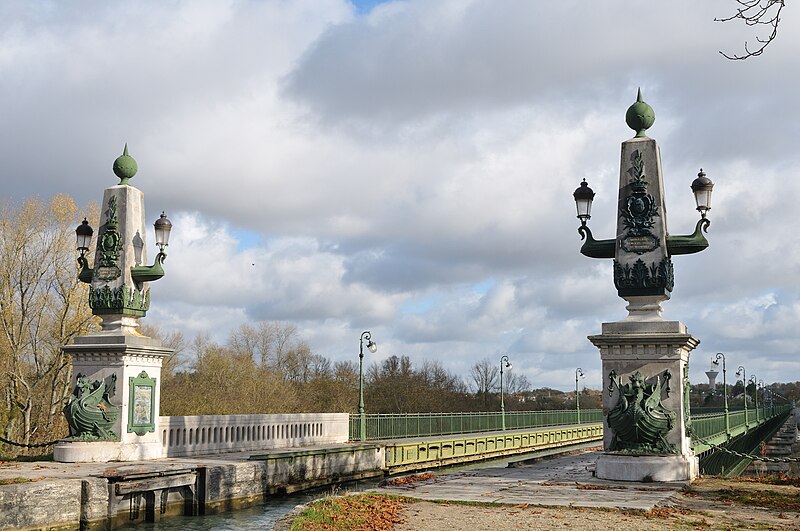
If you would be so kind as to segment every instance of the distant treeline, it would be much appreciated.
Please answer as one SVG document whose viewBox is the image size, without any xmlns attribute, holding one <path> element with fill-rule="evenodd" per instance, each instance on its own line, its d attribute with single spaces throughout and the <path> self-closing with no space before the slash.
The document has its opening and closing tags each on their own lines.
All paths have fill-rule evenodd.
<svg viewBox="0 0 800 531">
<path fill-rule="evenodd" d="M 160 338 L 177 353 L 166 365 L 162 374 L 162 415 L 171 415 L 298 412 L 356 412 L 358 401 L 358 360 L 334 362 L 313 352 L 293 324 L 275 322 L 262 322 L 254 324 L 243 324 L 233 332 L 223 345 L 198 335 L 188 346 L 180 333 L 163 334 L 156 328 L 146 326 L 143 333 Z M 364 366 L 364 390 L 367 413 L 404 413 L 470 411 L 491 411 L 499 409 L 499 365 L 487 359 L 475 363 L 470 369 L 470 381 L 466 382 L 458 375 L 448 371 L 438 361 L 424 360 L 415 364 L 406 356 L 393 356 Z M 569 409 L 576 407 L 574 394 L 551 389 L 531 389 L 525 377 L 505 372 L 503 386 L 506 410 Z M 600 407 L 600 392 L 586 389 L 581 391 L 581 408 Z"/>
</svg>

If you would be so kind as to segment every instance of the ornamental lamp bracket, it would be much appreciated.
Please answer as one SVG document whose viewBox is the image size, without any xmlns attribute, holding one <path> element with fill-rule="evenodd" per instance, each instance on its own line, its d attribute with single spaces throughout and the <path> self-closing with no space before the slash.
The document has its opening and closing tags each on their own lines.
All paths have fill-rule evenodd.
<svg viewBox="0 0 800 531">
<path fill-rule="evenodd" d="M 628 312 L 637 312 L 635 318 L 660 318 L 660 302 L 646 303 L 645 298 L 654 301 L 668 300 L 674 284 L 671 256 L 697 253 L 707 248 L 709 243 L 704 234 L 710 225 L 707 213 L 710 209 L 713 184 L 702 169 L 691 185 L 700 216 L 693 233 L 684 235 L 670 235 L 667 230 L 664 191 L 660 153 L 656 141 L 648 137 L 644 132 L 654 124 L 655 113 L 638 92 L 636 101 L 628 110 L 625 121 L 636 133 L 634 138 L 622 142 L 622 156 L 617 214 L 617 238 L 596 240 L 587 224 L 591 216 L 591 207 L 595 194 L 584 178 L 573 194 L 581 224 L 577 229 L 583 241 L 580 253 L 593 259 L 614 259 L 614 280 L 619 296 L 629 301 Z"/>
<path fill-rule="evenodd" d="M 154 224 L 156 239 L 156 244 L 159 248 L 159 252 L 156 256 L 154 263 L 149 266 L 135 266 L 131 267 L 131 276 L 134 282 L 138 283 L 156 281 L 165 275 L 162 265 L 166 258 L 166 253 L 164 249 L 168 244 L 170 232 L 172 228 L 172 224 L 163 211 L 159 218 Z"/>
<path fill-rule="evenodd" d="M 89 267 L 88 260 L 85 256 L 89 249 L 91 242 L 93 230 L 85 217 L 83 221 L 76 229 L 76 247 L 80 254 L 77 260 L 80 269 L 78 277 L 81 282 L 87 283 L 91 283 L 92 279 L 92 269 Z"/>
</svg>

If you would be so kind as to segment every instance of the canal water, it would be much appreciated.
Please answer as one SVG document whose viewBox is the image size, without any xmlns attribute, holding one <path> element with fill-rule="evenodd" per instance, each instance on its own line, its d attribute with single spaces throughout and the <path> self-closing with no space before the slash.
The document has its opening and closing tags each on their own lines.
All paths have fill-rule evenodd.
<svg viewBox="0 0 800 531">
<path fill-rule="evenodd" d="M 178 516 L 166 518 L 160 523 L 141 523 L 136 525 L 118 527 L 114 529 L 133 530 L 174 531 L 178 530 L 195 531 L 231 531 L 270 530 L 278 519 L 297 506 L 333 494 L 338 495 L 363 491 L 377 487 L 383 479 L 372 479 L 282 496 L 273 496 L 267 501 L 251 507 L 208 516 L 184 517 Z M 439 469 L 440 473 L 479 468 L 503 466 L 507 465 L 510 460 L 501 458 L 467 465 L 460 465 Z M 517 460 L 522 456 L 516 456 Z"/>
<path fill-rule="evenodd" d="M 374 480 L 357 482 L 297 493 L 290 495 L 270 497 L 268 501 L 246 508 L 213 515 L 190 517 L 183 517 L 179 516 L 164 518 L 160 523 L 140 523 L 135 525 L 116 527 L 114 529 L 135 530 L 173 531 L 177 530 L 198 531 L 220 530 L 225 531 L 270 530 L 278 519 L 297 506 L 332 494 L 341 494 L 358 492 L 377 487 L 380 480 Z"/>
</svg>

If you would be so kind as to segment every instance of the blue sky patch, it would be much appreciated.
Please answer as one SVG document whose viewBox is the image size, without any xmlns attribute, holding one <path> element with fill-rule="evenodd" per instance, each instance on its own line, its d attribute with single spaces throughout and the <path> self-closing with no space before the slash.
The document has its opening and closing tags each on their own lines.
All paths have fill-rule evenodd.
<svg viewBox="0 0 800 531">
<path fill-rule="evenodd" d="M 385 0 L 351 0 L 351 2 L 356 8 L 358 12 L 362 14 L 366 14 L 370 12 L 372 8 L 379 4 L 386 3 L 388 2 Z"/>
</svg>

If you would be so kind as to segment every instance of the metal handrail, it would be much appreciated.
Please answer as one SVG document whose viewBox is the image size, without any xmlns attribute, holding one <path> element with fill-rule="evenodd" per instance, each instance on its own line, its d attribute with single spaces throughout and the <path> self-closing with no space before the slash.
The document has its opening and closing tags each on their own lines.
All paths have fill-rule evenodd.
<svg viewBox="0 0 800 531">
<path fill-rule="evenodd" d="M 729 426 L 731 432 L 742 432 L 761 424 L 768 420 L 784 414 L 793 409 L 790 404 L 772 406 L 758 407 L 758 420 L 756 420 L 756 410 L 749 409 L 746 424 L 744 410 L 729 411 Z M 692 436 L 706 439 L 726 435 L 725 413 L 708 413 L 691 416 Z"/>
<path fill-rule="evenodd" d="M 415 413 L 393 414 L 366 414 L 366 440 L 389 439 L 497 431 L 502 431 L 502 416 L 500 412 L 459 412 L 455 413 Z M 578 424 L 577 410 L 548 410 L 546 411 L 519 411 L 505 412 L 505 425 L 508 430 Z M 602 410 L 598 409 L 581 410 L 580 424 L 594 424 L 602 422 Z M 359 439 L 359 416 L 350 414 L 350 440 Z"/>
<path fill-rule="evenodd" d="M 366 440 L 395 439 L 403 438 L 497 431 L 502 431 L 502 417 L 500 412 L 458 412 L 454 413 L 426 413 L 366 414 Z M 576 410 L 546 410 L 544 411 L 514 411 L 505 413 L 506 428 L 511 430 L 552 426 L 579 424 Z M 754 427 L 791 409 L 792 405 L 782 405 L 758 407 L 758 418 L 754 409 L 748 409 L 746 425 L 744 409 L 729 410 L 728 426 L 731 432 L 741 432 Z M 702 412 L 704 408 L 692 410 L 691 418 L 693 435 L 702 438 L 716 437 L 726 434 L 725 412 Z M 603 421 L 602 410 L 598 409 L 581 410 L 581 424 L 595 424 Z M 349 427 L 350 440 L 358 440 L 360 433 L 359 416 L 351 413 Z"/>
</svg>

